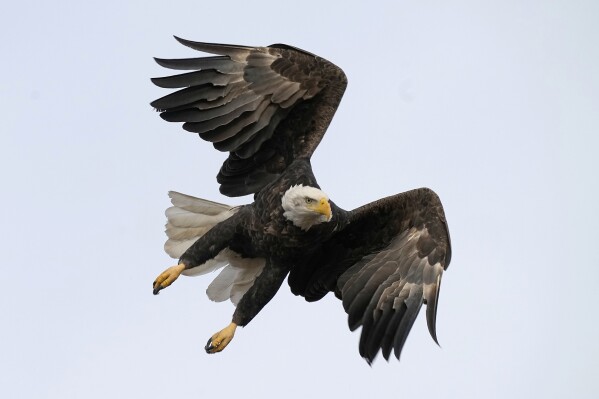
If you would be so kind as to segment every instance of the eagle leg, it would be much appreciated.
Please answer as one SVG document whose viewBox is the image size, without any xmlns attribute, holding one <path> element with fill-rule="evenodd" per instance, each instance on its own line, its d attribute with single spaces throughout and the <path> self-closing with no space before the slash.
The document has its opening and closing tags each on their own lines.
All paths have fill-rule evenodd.
<svg viewBox="0 0 599 399">
<path fill-rule="evenodd" d="M 153 294 L 156 295 L 160 292 L 159 291 L 171 285 L 180 275 L 185 268 L 185 264 L 178 264 L 178 265 L 170 267 L 161 273 L 156 279 L 153 284 Z"/>
<path fill-rule="evenodd" d="M 205 348 L 206 352 L 210 354 L 219 352 L 223 350 L 229 343 L 233 339 L 237 325 L 232 322 L 226 327 L 220 331 L 216 333 L 209 339 Z"/>
</svg>

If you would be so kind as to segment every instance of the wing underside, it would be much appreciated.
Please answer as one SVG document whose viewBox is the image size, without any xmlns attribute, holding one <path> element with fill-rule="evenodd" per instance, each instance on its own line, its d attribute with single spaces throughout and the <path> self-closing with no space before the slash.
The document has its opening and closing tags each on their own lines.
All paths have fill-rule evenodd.
<svg viewBox="0 0 599 399">
<path fill-rule="evenodd" d="M 179 59 L 156 59 L 157 63 L 166 68 L 191 71 L 177 75 L 151 79 L 159 87 L 178 90 L 152 102 L 152 106 L 161 111 L 161 117 L 170 122 L 183 122 L 183 129 L 196 133 L 203 139 L 212 143 L 217 150 L 230 152 L 217 177 L 223 194 L 233 196 L 255 193 L 278 176 L 297 158 L 309 158 L 324 134 L 345 89 L 346 79 L 341 69 L 321 58 L 286 45 L 274 45 L 270 47 L 252 47 L 194 42 L 176 38 L 183 44 L 196 50 L 217 55 L 210 57 Z"/>
<path fill-rule="evenodd" d="M 310 260 L 312 267 L 292 271 L 289 282 L 294 293 L 305 296 L 308 301 L 318 300 L 332 290 L 342 300 L 343 306 L 348 315 L 348 323 L 351 330 L 362 327 L 359 349 L 362 356 L 371 363 L 380 350 L 386 360 L 392 352 L 399 359 L 403 346 L 422 305 L 427 304 L 426 316 L 429 332 L 437 343 L 435 319 L 442 274 L 450 261 L 450 249 L 449 236 L 442 207 L 436 195 L 430 189 L 419 189 L 387 198 L 365 206 L 350 213 L 350 224 L 324 246 L 323 250 Z"/>
</svg>

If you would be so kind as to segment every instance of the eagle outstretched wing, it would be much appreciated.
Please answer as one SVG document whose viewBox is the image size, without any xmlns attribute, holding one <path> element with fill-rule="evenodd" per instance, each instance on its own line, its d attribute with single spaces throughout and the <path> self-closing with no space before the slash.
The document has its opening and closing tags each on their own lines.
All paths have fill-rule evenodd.
<svg viewBox="0 0 599 399">
<path fill-rule="evenodd" d="M 297 158 L 310 158 L 325 132 L 337 108 L 348 82 L 342 70 L 325 59 L 287 45 L 277 44 L 266 47 L 254 47 L 194 42 L 176 38 L 181 43 L 196 50 L 217 55 L 212 57 L 181 59 L 156 59 L 157 63 L 166 68 L 194 71 L 173 76 L 151 79 L 159 87 L 181 89 L 154 101 L 151 105 L 162 112 L 161 117 L 170 122 L 184 122 L 183 129 L 197 133 L 202 139 L 212 142 L 216 149 L 229 152 L 229 156 L 220 169 L 216 180 L 221 184 L 220 192 L 231 197 L 255 193 L 282 173 Z"/>
<path fill-rule="evenodd" d="M 403 345 L 423 303 L 427 305 L 427 324 L 432 337 L 437 342 L 435 323 L 438 298 L 442 274 L 448 265 L 451 257 L 450 240 L 442 205 L 434 191 L 424 188 L 385 198 L 349 212 L 349 224 L 329 240 L 305 265 L 292 270 L 289 281 L 292 292 L 303 296 L 309 301 L 319 300 L 331 290 L 340 298 L 347 313 L 349 326 L 352 331 L 362 326 L 359 348 L 360 354 L 371 363 L 380 349 L 385 359 L 389 358 L 391 350 L 399 360 Z"/>
</svg>

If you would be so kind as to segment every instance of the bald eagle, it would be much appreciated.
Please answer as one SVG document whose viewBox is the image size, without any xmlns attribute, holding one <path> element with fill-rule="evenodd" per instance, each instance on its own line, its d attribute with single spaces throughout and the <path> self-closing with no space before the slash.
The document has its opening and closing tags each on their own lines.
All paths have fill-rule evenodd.
<svg viewBox="0 0 599 399">
<path fill-rule="evenodd" d="M 371 363 L 380 351 L 387 361 L 392 351 L 398 359 L 408 334 L 423 303 L 427 305 L 426 315 L 429 332 L 437 343 L 435 323 L 441 278 L 450 261 L 450 240 L 443 208 L 437 195 L 429 188 L 421 188 L 381 199 L 351 211 L 342 210 L 321 190 L 311 168 L 310 159 L 331 121 L 347 85 L 346 76 L 340 68 L 319 56 L 284 44 L 256 47 L 194 42 L 176 38 L 182 45 L 216 56 L 181 59 L 156 59 L 157 63 L 166 68 L 190 71 L 178 75 L 151 79 L 159 87 L 180 89 L 151 103 L 163 119 L 170 122 L 183 122 L 183 129 L 195 133 L 228 155 L 217 176 L 221 194 L 228 196 L 253 195 L 254 202 L 237 208 L 173 192 L 169 193 L 173 206 L 167 210 L 167 240 L 164 250 L 179 262 L 161 273 L 153 283 L 154 295 L 170 285 L 181 275 L 199 275 L 222 269 L 207 290 L 209 298 L 216 301 L 231 300 L 236 306 L 231 323 L 209 339 L 205 348 L 208 353 L 220 352 L 229 344 L 238 326 L 246 326 L 276 294 L 286 277 L 292 292 L 310 301 L 317 301 L 331 291 L 342 301 L 351 331 L 361 327 L 359 354 Z"/>
</svg>

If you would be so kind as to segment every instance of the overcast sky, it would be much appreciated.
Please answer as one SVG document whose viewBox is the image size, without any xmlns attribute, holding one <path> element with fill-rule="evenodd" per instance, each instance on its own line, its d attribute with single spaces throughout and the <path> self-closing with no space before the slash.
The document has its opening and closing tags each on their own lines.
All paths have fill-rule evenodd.
<svg viewBox="0 0 599 399">
<path fill-rule="evenodd" d="M 599 319 L 597 310 L 599 169 L 599 1 L 440 1 L 334 2 L 304 0 L 300 2 L 261 1 L 115 2 L 18 1 L 4 6 L 0 19 L 0 140 L 2 288 L 0 292 L 0 384 L 5 398 L 196 398 L 244 396 L 270 398 L 368 397 L 439 398 L 592 398 L 599 393 Z M 288 43 L 325 57 L 344 69 L 350 82 L 334 121 L 313 157 L 313 168 L 321 186 L 337 204 L 348 210 L 384 196 L 427 185 L 437 192 L 444 203 L 453 245 L 453 260 L 443 280 L 436 323 L 441 349 L 431 339 L 421 314 L 408 339 L 400 362 L 377 359 L 371 368 L 358 354 L 359 332 L 350 333 L 342 306 L 332 295 L 311 305 L 290 293 L 287 285 L 221 354 L 209 356 L 202 349 L 209 336 L 229 323 L 234 305 L 209 301 L 204 292 L 212 277 L 182 278 L 155 298 L 150 285 L 158 273 L 175 262 L 162 251 L 168 189 L 231 204 L 247 203 L 251 198 L 224 198 L 214 178 L 225 156 L 177 125 L 162 121 L 148 103 L 167 92 L 152 85 L 149 78 L 166 74 L 150 57 L 191 57 L 201 55 L 175 42 L 172 34 L 193 40 L 253 45 Z"/>
</svg>

